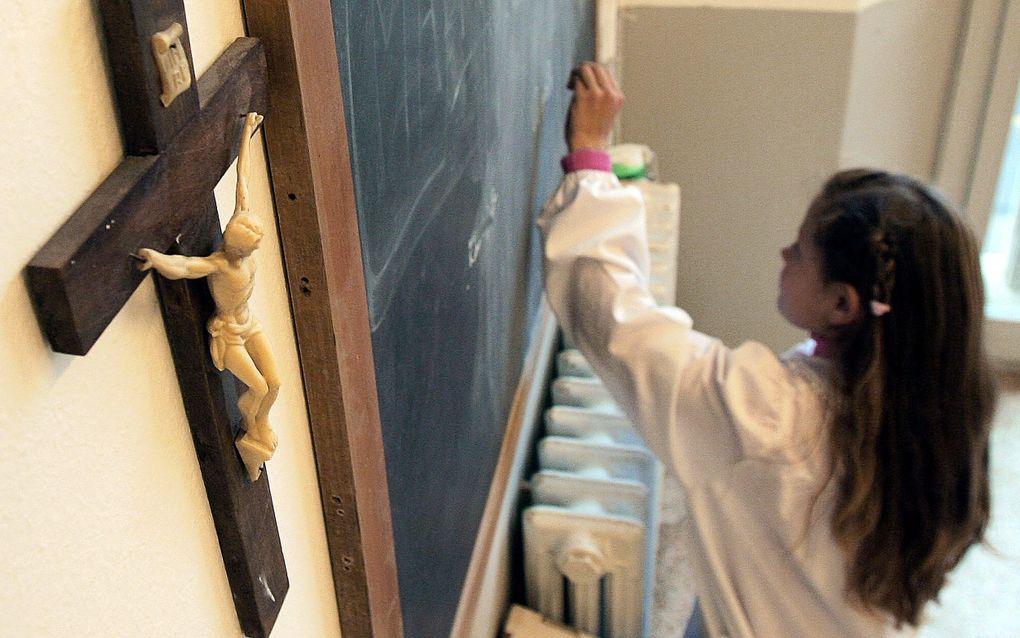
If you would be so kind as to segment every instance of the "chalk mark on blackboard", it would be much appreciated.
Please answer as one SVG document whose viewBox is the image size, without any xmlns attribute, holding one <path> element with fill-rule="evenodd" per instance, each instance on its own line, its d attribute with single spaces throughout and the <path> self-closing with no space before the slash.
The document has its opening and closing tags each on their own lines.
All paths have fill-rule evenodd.
<svg viewBox="0 0 1020 638">
<path fill-rule="evenodd" d="M 469 267 L 473 267 L 478 259 L 483 243 L 496 217 L 496 206 L 498 199 L 498 194 L 495 188 L 491 188 L 489 198 L 487 204 L 481 213 L 478 221 L 468 243 L 468 255 Z"/>
<path fill-rule="evenodd" d="M 369 284 L 371 329 L 375 331 L 384 320 L 399 290 L 402 276 L 409 264 L 414 248 L 426 233 L 431 225 L 444 210 L 442 206 L 450 194 L 460 183 L 469 165 L 476 160 L 477 151 L 453 165 L 452 171 L 448 170 L 447 158 L 443 158 L 426 179 L 408 207 L 397 206 L 402 212 L 402 221 L 399 231 L 387 241 L 389 247 L 378 269 L 368 267 L 365 272 Z M 422 200 L 442 174 L 442 189 L 435 198 L 428 198 L 434 204 L 423 212 L 419 210 Z M 415 236 L 408 238 L 412 230 L 416 231 Z"/>
<path fill-rule="evenodd" d="M 383 40 L 383 45 L 388 48 L 393 29 L 397 21 L 394 19 L 395 9 L 387 13 L 384 7 L 388 4 L 394 8 L 399 5 L 392 3 L 387 3 L 386 0 L 376 0 L 377 10 L 381 26 L 381 32 Z"/>
<path fill-rule="evenodd" d="M 449 102 L 449 113 L 453 111 L 456 105 L 459 94 L 467 77 L 472 60 L 480 47 L 476 44 L 470 51 L 461 68 L 457 76 L 457 80 Z M 450 51 L 449 54 L 452 58 L 454 52 Z"/>
</svg>

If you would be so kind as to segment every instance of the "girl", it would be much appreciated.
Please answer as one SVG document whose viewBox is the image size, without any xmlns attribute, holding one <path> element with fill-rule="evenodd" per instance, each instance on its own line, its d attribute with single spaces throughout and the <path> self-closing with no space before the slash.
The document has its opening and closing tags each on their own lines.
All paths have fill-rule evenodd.
<svg viewBox="0 0 1020 638">
<path fill-rule="evenodd" d="M 654 451 L 680 479 L 690 500 L 692 557 L 701 612 L 708 635 L 777 637 L 882 636 L 913 628 L 969 546 L 981 540 L 989 516 L 988 433 L 995 396 L 982 345 L 983 296 L 975 241 L 949 206 L 925 186 L 909 178 L 877 171 L 844 171 L 831 178 L 809 208 L 795 242 L 784 250 L 778 305 L 787 321 L 810 332 L 814 340 L 780 358 L 753 341 L 734 349 L 692 329 L 689 315 L 677 308 L 657 307 L 648 291 L 648 257 L 641 197 L 612 177 L 604 150 L 623 98 L 610 72 L 589 62 L 573 73 L 570 86 L 575 92 L 567 124 L 566 176 L 541 215 L 547 294 L 563 328 L 581 350 Z"/>
</svg>

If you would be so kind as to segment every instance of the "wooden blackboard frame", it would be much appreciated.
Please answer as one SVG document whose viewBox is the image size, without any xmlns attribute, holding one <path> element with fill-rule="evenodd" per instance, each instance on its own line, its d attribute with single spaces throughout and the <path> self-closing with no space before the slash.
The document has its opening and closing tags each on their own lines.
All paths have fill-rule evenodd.
<svg viewBox="0 0 1020 638">
<path fill-rule="evenodd" d="M 316 463 L 328 546 L 342 634 L 346 638 L 403 636 L 403 628 L 377 395 L 359 231 L 331 11 L 328 0 L 244 0 L 244 11 L 248 32 L 266 43 L 271 119 L 266 119 L 265 132 L 273 191 Z"/>
</svg>

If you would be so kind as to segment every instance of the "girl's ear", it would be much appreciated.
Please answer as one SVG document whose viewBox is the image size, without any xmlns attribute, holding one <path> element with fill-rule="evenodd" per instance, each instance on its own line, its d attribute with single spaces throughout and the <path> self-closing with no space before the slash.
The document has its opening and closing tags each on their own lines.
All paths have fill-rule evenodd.
<svg viewBox="0 0 1020 638">
<path fill-rule="evenodd" d="M 862 310 L 861 298 L 856 289 L 852 285 L 842 282 L 828 283 L 832 297 L 832 304 L 829 310 L 829 326 L 845 326 L 855 323 L 860 319 Z"/>
</svg>

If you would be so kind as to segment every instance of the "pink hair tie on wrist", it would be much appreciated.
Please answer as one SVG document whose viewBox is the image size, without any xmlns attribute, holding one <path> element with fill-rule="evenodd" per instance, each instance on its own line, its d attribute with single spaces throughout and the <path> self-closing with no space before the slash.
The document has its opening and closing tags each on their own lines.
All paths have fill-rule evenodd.
<svg viewBox="0 0 1020 638">
<path fill-rule="evenodd" d="M 892 308 L 891 309 L 891 305 L 874 300 L 870 301 L 870 307 L 872 316 L 876 317 L 880 317 L 890 312 Z"/>
<path fill-rule="evenodd" d="M 561 166 L 565 174 L 586 169 L 607 172 L 612 172 L 612 163 L 608 153 L 599 149 L 587 148 L 583 148 L 575 150 L 561 159 Z"/>
</svg>

